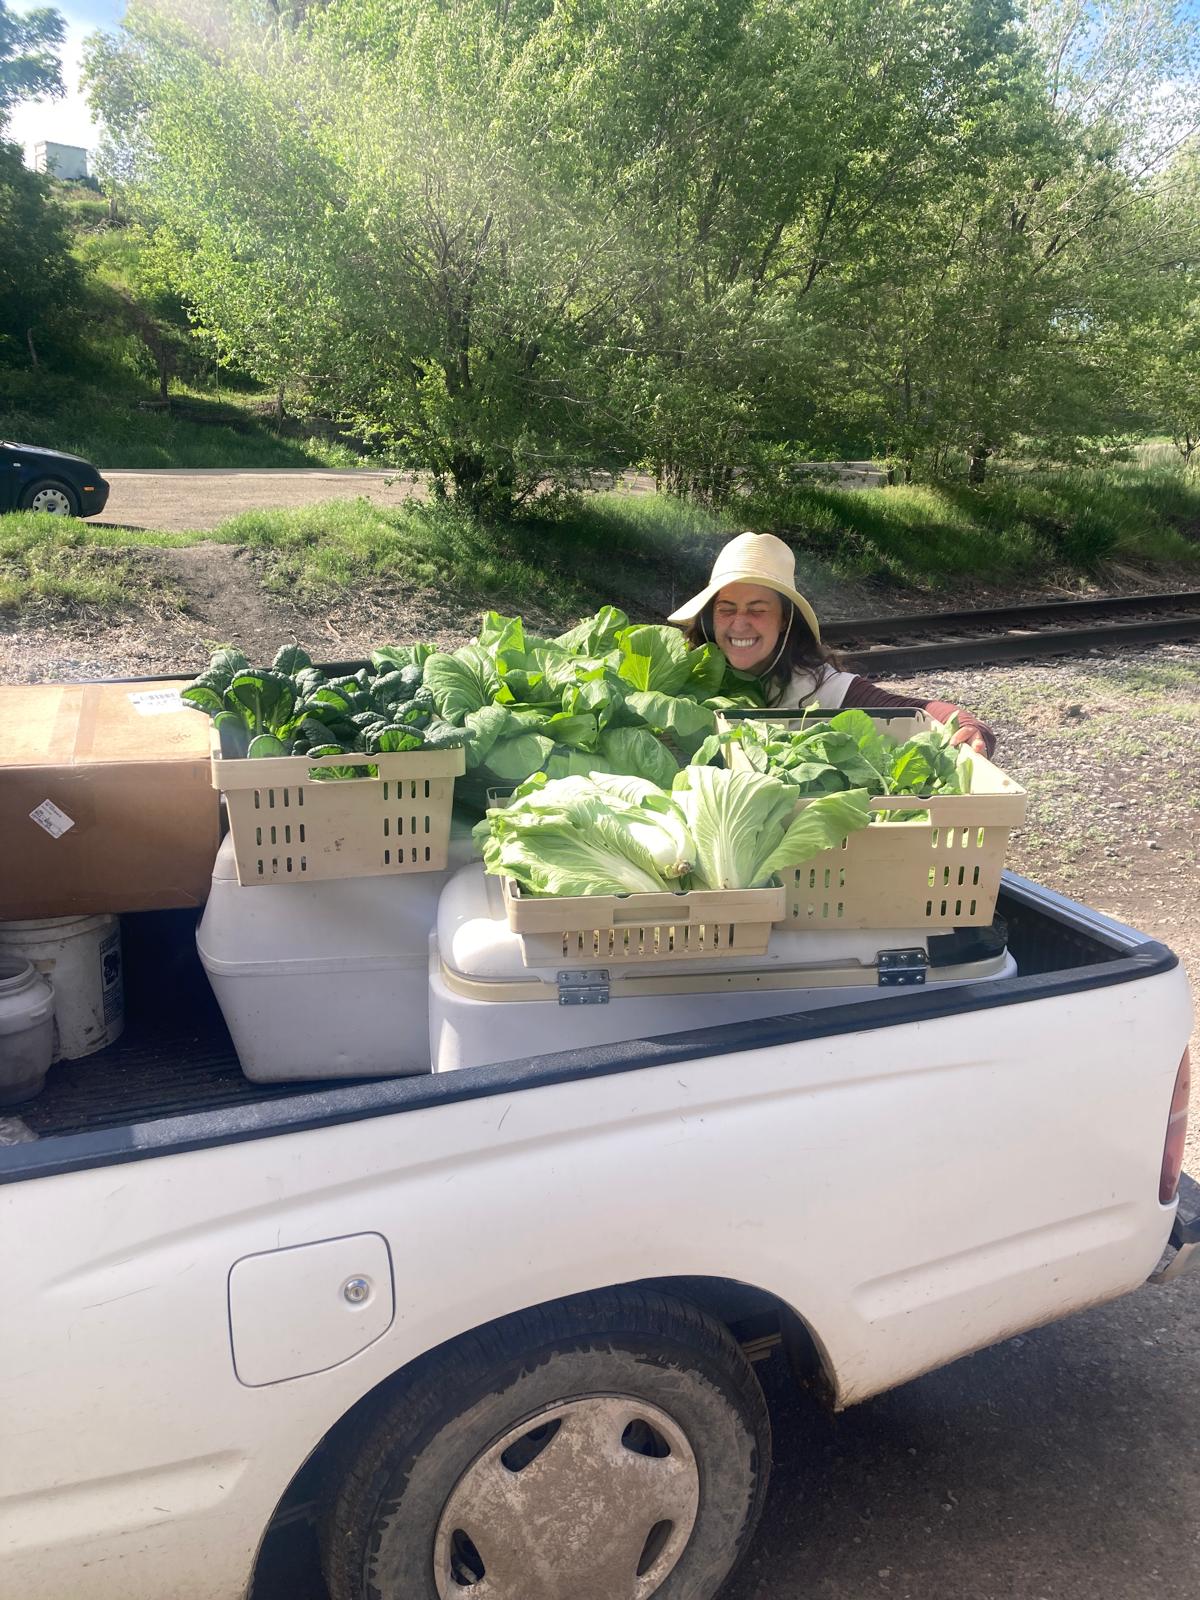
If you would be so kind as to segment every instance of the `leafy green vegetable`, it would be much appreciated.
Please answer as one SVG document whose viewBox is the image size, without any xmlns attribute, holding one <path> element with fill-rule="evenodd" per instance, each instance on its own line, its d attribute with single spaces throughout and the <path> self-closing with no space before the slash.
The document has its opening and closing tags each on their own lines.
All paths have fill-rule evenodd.
<svg viewBox="0 0 1200 1600">
<path fill-rule="evenodd" d="M 690 672 L 689 648 L 682 634 L 675 628 L 667 626 L 637 626 L 624 629 L 617 635 L 618 656 L 617 669 L 620 677 L 639 690 L 655 690 L 675 695 L 687 685 Z"/>
<path fill-rule="evenodd" d="M 208 669 L 181 693 L 186 703 L 214 718 L 224 756 L 233 759 L 288 755 L 314 755 L 327 759 L 353 753 L 382 753 L 466 744 L 467 735 L 437 718 L 433 693 L 422 686 L 422 667 L 410 659 L 397 666 L 390 652 L 376 652 L 379 664 L 328 680 L 299 645 L 278 651 L 272 669 L 250 670 L 242 653 L 225 648 L 214 655 Z M 321 769 L 325 778 L 374 776 L 376 767 L 341 767 Z M 433 652 L 422 646 L 420 660 Z"/>
<path fill-rule="evenodd" d="M 657 691 L 633 691 L 625 697 L 625 707 L 657 734 L 668 736 L 670 744 L 685 758 L 690 757 L 716 728 L 716 715 L 706 706 L 688 698 L 671 696 Z"/>
<path fill-rule="evenodd" d="M 218 733 L 222 757 L 226 759 L 242 759 L 248 755 L 249 737 L 245 722 L 240 714 L 230 711 L 221 711 L 213 718 L 214 726 Z"/>
<path fill-rule="evenodd" d="M 831 846 L 869 821 L 869 799 L 862 790 L 821 798 L 797 813 L 795 791 L 781 779 L 695 766 L 678 775 L 672 793 L 643 778 L 624 775 L 569 776 L 548 780 L 540 772 L 519 789 L 509 805 L 488 810 L 485 824 L 475 831 L 489 872 L 515 877 L 526 893 L 572 895 L 649 892 L 666 889 L 746 888 L 764 885 L 780 870 Z"/>
<path fill-rule="evenodd" d="M 607 728 L 600 737 L 599 751 L 613 770 L 622 773 L 642 776 L 666 788 L 670 786 L 679 769 L 678 764 L 658 739 L 645 727 Z"/>
<path fill-rule="evenodd" d="M 872 796 L 955 794 L 970 792 L 972 766 L 969 756 L 949 743 L 954 728 L 926 729 L 901 745 L 862 710 L 850 709 L 827 719 L 789 729 L 766 721 L 746 720 L 723 737 L 726 744 L 737 743 L 752 769 L 788 780 L 801 795 L 822 794 L 863 786 Z"/>
<path fill-rule="evenodd" d="M 765 882 L 783 865 L 791 865 L 839 842 L 846 834 L 869 824 L 869 798 L 864 790 L 814 800 L 794 823 L 796 790 L 781 780 L 751 772 L 730 771 L 704 766 L 690 766 L 676 779 L 674 797 L 683 812 L 696 845 L 696 876 L 711 888 L 755 887 Z"/>
<path fill-rule="evenodd" d="M 226 694 L 226 704 L 234 710 L 239 704 L 243 709 L 252 736 L 258 733 L 273 732 L 283 727 L 291 717 L 296 703 L 295 687 L 289 678 L 271 671 L 240 673 L 234 677 Z"/>
<path fill-rule="evenodd" d="M 365 748 L 368 753 L 393 753 L 422 748 L 423 741 L 420 734 L 400 727 L 382 726 L 369 732 L 366 737 Z"/>
<path fill-rule="evenodd" d="M 491 656 L 480 645 L 469 645 L 451 654 L 437 653 L 429 657 L 424 666 L 424 682 L 432 690 L 437 710 L 445 720 L 460 726 L 468 713 L 481 709 L 492 702 L 499 687 L 499 678 Z"/>
<path fill-rule="evenodd" d="M 619 633 L 629 625 L 629 618 L 618 608 L 605 606 L 591 618 L 585 619 L 575 627 L 556 636 L 551 643 L 570 656 L 601 657 L 615 648 Z"/>
<path fill-rule="evenodd" d="M 294 676 L 305 669 L 311 668 L 313 664 L 310 656 L 300 646 L 285 646 L 278 651 L 272 662 L 272 670 L 283 675 Z"/>
<path fill-rule="evenodd" d="M 869 824 L 871 820 L 869 796 L 864 788 L 821 796 L 808 804 L 792 821 L 780 841 L 760 864 L 760 871 L 771 873 L 799 865 L 820 852 L 838 845 L 846 837 Z"/>
<path fill-rule="evenodd" d="M 251 758 L 260 758 L 282 756 L 288 754 L 288 748 L 282 741 L 271 734 L 267 733 L 258 735 L 251 740 L 246 753 Z"/>
<path fill-rule="evenodd" d="M 677 886 L 682 821 L 678 816 L 671 822 L 584 777 L 548 782 L 506 807 L 488 811 L 489 827 L 483 841 L 485 865 L 490 872 L 514 877 L 528 893 L 546 895 L 617 894 L 664 891 Z M 660 864 L 670 860 L 670 872 Z"/>
<path fill-rule="evenodd" d="M 197 681 L 181 691 L 181 699 L 187 704 L 215 716 L 224 710 L 224 702 L 222 694 L 208 684 Z"/>
<path fill-rule="evenodd" d="M 517 783 L 539 770 L 554 749 L 554 741 L 544 736 L 529 732 L 518 732 L 497 740 L 489 753 L 488 764 L 490 770 L 502 784 Z"/>
<path fill-rule="evenodd" d="M 250 663 L 242 652 L 231 647 L 225 647 L 216 651 L 212 656 L 204 678 L 222 694 L 228 688 L 237 674 L 249 669 Z"/>
<path fill-rule="evenodd" d="M 432 646 L 422 643 L 407 646 L 387 646 L 381 647 L 372 652 L 370 660 L 376 671 L 382 673 L 407 667 L 413 667 L 419 673 L 428 658 L 435 653 Z"/>
<path fill-rule="evenodd" d="M 551 640 L 535 636 L 520 618 L 489 611 L 474 642 L 454 651 L 437 651 L 424 644 L 382 646 L 371 653 L 370 666 L 332 677 L 323 674 L 300 645 L 285 646 L 267 671 L 252 671 L 244 655 L 230 647 L 215 654 L 207 670 L 185 692 L 186 701 L 211 716 L 240 720 L 240 734 L 224 719 L 221 736 L 230 750 L 277 750 L 254 742 L 268 734 L 290 753 L 380 752 L 393 746 L 398 749 L 467 747 L 468 776 L 456 796 L 484 808 L 491 790 L 508 790 L 538 771 L 558 777 L 615 772 L 642 776 L 668 788 L 678 768 L 712 736 L 716 723 L 708 702 L 732 686 L 736 704 L 745 703 L 740 681 L 731 682 L 725 658 L 713 645 L 691 650 L 678 629 L 634 624 L 616 607 L 606 607 Z"/>
</svg>

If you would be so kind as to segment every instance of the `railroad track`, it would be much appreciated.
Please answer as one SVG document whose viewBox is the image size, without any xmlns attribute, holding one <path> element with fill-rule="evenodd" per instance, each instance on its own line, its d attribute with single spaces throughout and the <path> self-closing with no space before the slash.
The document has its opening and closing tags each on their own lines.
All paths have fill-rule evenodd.
<svg viewBox="0 0 1200 1600">
<path fill-rule="evenodd" d="M 822 639 L 840 653 L 849 669 L 870 675 L 914 671 L 925 668 L 1072 654 L 1096 648 L 1107 648 L 1200 637 L 1200 591 L 1059 602 L 1042 602 L 995 608 L 837 621 L 822 625 Z"/>
</svg>

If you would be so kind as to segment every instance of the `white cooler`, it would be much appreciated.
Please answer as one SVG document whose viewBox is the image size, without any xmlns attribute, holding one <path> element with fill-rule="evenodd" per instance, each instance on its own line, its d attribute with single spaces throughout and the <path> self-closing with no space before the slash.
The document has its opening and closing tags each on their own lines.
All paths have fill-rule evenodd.
<svg viewBox="0 0 1200 1600">
<path fill-rule="evenodd" d="M 530 1055 L 639 1039 L 909 992 L 1014 976 L 1017 964 L 987 928 L 951 935 L 945 930 L 773 931 L 766 955 L 666 962 L 598 963 L 595 969 L 525 967 L 520 939 L 508 926 L 499 881 L 474 862 L 455 873 L 444 886 L 429 957 L 430 1052 L 435 1072 L 524 1058 Z"/>
<path fill-rule="evenodd" d="M 246 1076 L 258 1082 L 428 1073 L 427 982 L 428 945 L 443 885 L 472 854 L 469 830 L 453 832 L 446 871 L 243 887 L 238 884 L 231 837 L 225 838 L 216 860 L 208 902 L 197 932 L 198 949 Z"/>
</svg>

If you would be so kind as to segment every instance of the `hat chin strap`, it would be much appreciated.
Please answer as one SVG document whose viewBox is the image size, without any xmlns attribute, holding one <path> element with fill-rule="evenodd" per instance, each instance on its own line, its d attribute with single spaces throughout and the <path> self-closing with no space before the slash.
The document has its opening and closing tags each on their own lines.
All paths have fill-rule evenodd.
<svg viewBox="0 0 1200 1600">
<path fill-rule="evenodd" d="M 796 614 L 795 606 L 789 601 L 789 615 L 787 624 L 775 655 L 767 668 L 757 674 L 760 681 L 770 676 L 778 664 L 787 646 L 791 628 Z"/>
</svg>

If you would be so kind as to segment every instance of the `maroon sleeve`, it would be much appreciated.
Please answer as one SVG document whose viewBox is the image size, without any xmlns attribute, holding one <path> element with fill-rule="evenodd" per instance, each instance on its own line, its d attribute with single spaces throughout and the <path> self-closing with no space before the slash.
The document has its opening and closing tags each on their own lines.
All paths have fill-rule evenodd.
<svg viewBox="0 0 1200 1600">
<path fill-rule="evenodd" d="M 937 721 L 945 722 L 957 714 L 959 728 L 968 730 L 972 735 L 979 734 L 984 738 L 987 754 L 990 758 L 995 748 L 995 734 L 990 728 L 969 712 L 951 703 L 895 694 L 860 676 L 854 676 L 842 701 L 843 708 L 907 708 L 924 710 Z"/>
</svg>

